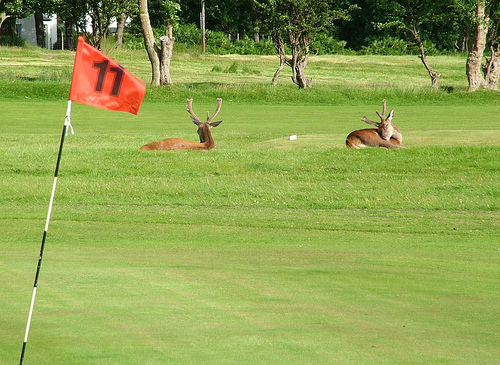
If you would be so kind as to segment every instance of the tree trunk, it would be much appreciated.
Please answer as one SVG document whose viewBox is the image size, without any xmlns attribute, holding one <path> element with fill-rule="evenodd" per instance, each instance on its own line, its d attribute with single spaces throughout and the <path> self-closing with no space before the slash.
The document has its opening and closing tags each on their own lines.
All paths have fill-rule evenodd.
<svg viewBox="0 0 500 365">
<path fill-rule="evenodd" d="M 309 52 L 309 38 L 305 35 L 300 35 L 293 32 L 289 30 L 289 36 L 292 49 L 291 67 L 293 72 L 292 81 L 296 84 L 302 89 L 303 88 L 311 87 L 312 83 L 312 80 L 307 78 L 306 77 L 304 72 L 308 62 Z"/>
<path fill-rule="evenodd" d="M 438 81 L 441 75 L 435 72 L 432 67 L 428 64 L 425 55 L 425 51 L 423 43 L 420 38 L 417 30 L 414 26 L 412 30 L 411 28 L 411 32 L 413 36 L 416 41 L 420 51 L 420 57 L 419 57 L 427 70 L 431 78 L 431 84 L 433 88 L 438 88 Z"/>
<path fill-rule="evenodd" d="M 65 42 L 64 48 L 72 51 L 76 51 L 73 36 L 73 21 L 68 19 L 64 21 L 65 32 L 65 36 L 63 40 L 63 42 Z"/>
<path fill-rule="evenodd" d="M 273 40 L 275 47 L 280 59 L 280 65 L 276 71 L 272 79 L 271 85 L 276 87 L 278 80 L 278 78 L 286 63 L 292 61 L 288 59 L 287 58 L 285 50 L 284 42 L 280 31 L 275 29 L 273 32 Z"/>
<path fill-rule="evenodd" d="M 11 16 L 9 15 L 8 15 L 4 12 L 0 12 L 0 48 L 1 46 L 1 42 L 2 28 L 3 22 Z"/>
<path fill-rule="evenodd" d="M 175 40 L 172 36 L 172 25 L 167 25 L 167 35 L 161 38 L 161 49 L 157 46 L 150 22 L 147 0 L 139 0 L 140 19 L 143 33 L 145 46 L 152 68 L 152 79 L 151 84 L 156 86 L 168 84 L 172 84 L 169 71 L 170 63 L 170 59 L 172 56 L 173 45 Z"/>
<path fill-rule="evenodd" d="M 145 46 L 152 68 L 152 79 L 151 84 L 156 86 L 160 85 L 160 61 L 158 53 L 158 48 L 156 45 L 150 21 L 148 9 L 148 4 L 147 0 L 140 0 L 139 2 L 140 16 L 141 24 L 144 37 L 144 42 Z"/>
<path fill-rule="evenodd" d="M 45 44 L 44 39 L 44 32 L 43 15 L 41 12 L 37 12 L 34 14 L 35 26 L 36 40 L 37 46 L 42 47 L 44 47 Z"/>
<path fill-rule="evenodd" d="M 122 45 L 123 43 L 123 36 L 125 25 L 126 20 L 127 16 L 126 14 L 122 14 L 122 15 L 118 17 L 117 22 L 116 40 L 116 44 L 118 45 Z"/>
<path fill-rule="evenodd" d="M 306 77 L 304 71 L 306 66 L 307 66 L 309 54 L 309 38 L 306 36 L 300 36 L 290 31 L 289 32 L 289 37 L 292 48 L 292 54 L 291 58 L 286 56 L 284 41 L 280 30 L 275 29 L 273 32 L 273 40 L 275 47 L 280 59 L 280 65 L 273 77 L 271 84 L 275 87 L 278 78 L 285 65 L 292 67 L 292 81 L 301 88 L 311 87 L 313 80 Z"/>
<path fill-rule="evenodd" d="M 498 83 L 500 75 L 500 44 L 495 45 L 490 47 L 491 54 L 491 58 L 487 59 L 487 62 L 484 73 L 485 87 L 489 89 L 496 90 L 498 89 Z"/>
<path fill-rule="evenodd" d="M 171 59 L 173 54 L 173 50 L 175 39 L 173 36 L 173 25 L 170 21 L 168 24 L 167 22 L 166 35 L 161 38 L 160 70 L 160 81 L 161 85 L 169 85 L 173 84 L 170 74 L 170 67 Z"/>
<path fill-rule="evenodd" d="M 255 43 L 259 43 L 260 41 L 260 36 L 259 31 L 260 33 L 260 28 L 258 27 L 254 27 L 254 36 L 253 34 L 254 41 Z"/>
<path fill-rule="evenodd" d="M 285 57 L 280 54 L 280 65 L 276 71 L 272 79 L 271 85 L 274 86 L 276 86 L 278 81 L 278 78 L 285 65 Z"/>
<path fill-rule="evenodd" d="M 485 6 L 485 0 L 478 0 L 476 7 L 476 21 L 473 38 L 471 43 L 467 60 L 466 69 L 469 85 L 468 91 L 474 91 L 485 85 L 484 78 L 482 72 L 482 63 L 483 55 L 486 44 L 486 38 L 488 31 L 489 16 L 486 11 Z"/>
</svg>

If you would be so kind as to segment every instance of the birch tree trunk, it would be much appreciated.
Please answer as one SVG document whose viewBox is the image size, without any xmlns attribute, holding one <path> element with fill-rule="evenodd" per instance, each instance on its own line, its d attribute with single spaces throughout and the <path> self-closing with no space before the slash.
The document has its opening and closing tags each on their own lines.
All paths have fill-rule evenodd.
<svg viewBox="0 0 500 365">
<path fill-rule="evenodd" d="M 473 39 L 471 43 L 467 60 L 466 69 L 469 85 L 468 91 L 474 91 L 486 85 L 482 71 L 482 63 L 484 50 L 486 46 L 486 40 L 488 29 L 489 16 L 486 11 L 486 0 L 478 0 L 476 6 L 476 20 Z"/>
<path fill-rule="evenodd" d="M 116 44 L 118 45 L 122 45 L 123 43 L 123 36 L 125 25 L 126 20 L 127 16 L 126 14 L 123 14 L 117 18 L 117 23 L 116 40 Z"/>
<path fill-rule="evenodd" d="M 173 36 L 173 24 L 169 22 L 166 29 L 166 35 L 161 38 L 161 45 L 160 68 L 160 81 L 161 85 L 169 84 L 169 85 L 173 84 L 170 74 L 170 66 L 171 60 L 173 53 L 173 48 L 175 40 Z"/>
<path fill-rule="evenodd" d="M 152 68 L 152 79 L 151 84 L 155 86 L 168 84 L 172 84 L 169 70 L 170 64 L 170 59 L 172 56 L 173 44 L 175 40 L 172 36 L 172 26 L 167 26 L 167 35 L 161 38 L 161 50 L 156 43 L 150 21 L 147 0 L 139 0 L 140 19 L 143 33 L 145 46 Z"/>
</svg>

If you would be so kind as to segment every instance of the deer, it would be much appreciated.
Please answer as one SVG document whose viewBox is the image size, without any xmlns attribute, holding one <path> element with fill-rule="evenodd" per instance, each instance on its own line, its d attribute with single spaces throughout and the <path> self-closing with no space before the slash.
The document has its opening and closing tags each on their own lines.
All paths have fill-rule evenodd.
<svg viewBox="0 0 500 365">
<path fill-rule="evenodd" d="M 346 142 L 347 147 L 358 149 L 366 147 L 383 147 L 391 149 L 396 148 L 405 148 L 402 144 L 402 135 L 400 129 L 395 125 L 391 123 L 394 116 L 394 109 L 392 109 L 387 117 L 385 117 L 386 111 L 386 101 L 384 98 L 383 103 L 383 109 L 382 113 L 376 112 L 382 122 L 376 122 L 371 120 L 364 116 L 361 120 L 366 123 L 377 126 L 377 129 L 372 128 L 356 130 L 347 135 Z"/>
<path fill-rule="evenodd" d="M 211 117 L 207 111 L 207 122 L 202 122 L 194 112 L 192 107 L 193 99 L 186 99 L 187 103 L 187 111 L 190 113 L 193 123 L 199 127 L 197 132 L 201 142 L 195 142 L 179 138 L 169 138 L 156 142 L 152 142 L 141 147 L 140 150 L 209 150 L 215 148 L 215 143 L 211 133 L 211 128 L 218 126 L 222 121 L 213 122 L 213 119 L 219 114 L 222 104 L 222 98 L 217 98 L 217 108 Z"/>
</svg>

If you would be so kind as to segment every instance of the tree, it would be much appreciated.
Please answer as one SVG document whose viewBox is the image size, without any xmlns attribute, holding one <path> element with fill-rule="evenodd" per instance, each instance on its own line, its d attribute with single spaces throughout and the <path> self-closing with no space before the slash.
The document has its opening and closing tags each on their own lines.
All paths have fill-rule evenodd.
<svg viewBox="0 0 500 365">
<path fill-rule="evenodd" d="M 164 6 L 166 27 L 165 36 L 160 37 L 160 47 L 158 47 L 153 31 L 150 20 L 148 6 L 148 0 L 139 0 L 139 7 L 141 24 L 143 33 L 145 46 L 152 68 L 152 80 L 151 84 L 156 86 L 161 85 L 172 84 L 172 80 L 170 74 L 170 61 L 172 56 L 175 39 L 173 36 L 173 26 L 177 18 L 177 13 L 181 7 L 177 2 L 169 0 L 161 0 Z"/>
<path fill-rule="evenodd" d="M 282 70 L 286 64 L 292 68 L 292 80 L 300 88 L 306 88 L 312 86 L 312 80 L 305 76 L 305 69 L 309 59 L 311 42 L 315 33 L 322 31 L 336 19 L 348 19 L 348 13 L 357 7 L 347 1 L 317 0 L 262 0 L 258 2 L 261 12 L 262 18 L 267 20 L 280 61 L 280 65 L 273 78 L 272 84 L 275 85 Z M 291 49 L 291 58 L 286 55 L 285 39 Z"/>
<path fill-rule="evenodd" d="M 254 0 L 207 0 L 205 3 L 206 17 L 205 22 L 206 28 L 215 31 L 222 31 L 229 34 L 239 34 L 239 38 L 244 38 L 248 34 L 255 34 L 258 23 L 257 13 Z M 199 25 L 201 8 L 200 0 L 183 0 L 180 4 L 180 16 L 182 23 L 186 24 L 193 23 Z"/>
<path fill-rule="evenodd" d="M 86 0 L 76 0 L 69 2 L 62 0 L 55 0 L 54 8 L 54 12 L 58 15 L 58 19 L 63 23 L 65 31 L 63 41 L 66 49 L 73 50 L 77 49 L 73 37 L 73 29 L 76 29 L 77 33 L 82 33 L 85 29 L 85 24 L 82 20 L 87 12 Z"/>
<path fill-rule="evenodd" d="M 65 43 L 67 48 L 74 49 L 73 34 L 73 28 L 80 34 L 87 34 L 88 43 L 99 49 L 104 38 L 108 36 L 108 29 L 113 19 L 117 19 L 124 14 L 129 13 L 137 13 L 137 4 L 136 0 L 75 0 L 71 1 L 63 0 L 28 0 L 35 2 L 46 1 L 50 1 L 54 2 L 52 9 L 64 23 L 65 33 L 66 38 Z M 93 32 L 88 34 L 87 29 L 89 24 Z"/>
<path fill-rule="evenodd" d="M 30 9 L 30 5 L 25 3 L 37 2 L 34 0 L 29 1 L 17 0 L 0 0 L 0 42 L 1 40 L 1 32 L 4 21 L 10 18 L 13 18 L 13 20 L 17 17 L 23 18 L 33 14 Z M 10 30 L 12 35 L 16 34 L 15 21 L 13 21 Z M 43 24 L 40 18 L 38 18 L 39 22 L 37 22 L 43 26 Z M 37 36 L 41 33 L 39 27 L 37 30 Z M 44 0 L 40 0 L 40 2 L 44 2 Z"/>
<path fill-rule="evenodd" d="M 412 42 L 415 42 L 419 51 L 419 56 L 431 79 L 431 84 L 433 88 L 437 88 L 440 75 L 431 66 L 427 60 L 426 55 L 426 51 L 421 34 L 425 34 L 427 29 L 440 24 L 448 24 L 453 21 L 454 14 L 451 7 L 452 3 L 451 0 L 445 0 L 438 2 L 431 0 L 385 0 L 382 5 L 386 4 L 387 9 L 392 9 L 388 12 L 393 16 L 386 18 L 386 22 L 377 23 L 377 29 L 393 28 L 402 32 L 405 37 L 411 36 Z"/>
<path fill-rule="evenodd" d="M 22 14 L 17 14 L 23 16 L 34 15 L 35 24 L 36 42 L 38 46 L 43 47 L 44 45 L 44 33 L 43 14 L 53 13 L 54 5 L 54 0 L 22 0 L 22 7 L 17 10 L 22 10 Z"/>
<path fill-rule="evenodd" d="M 500 59 L 499 38 L 498 34 L 500 5 L 498 0 L 455 0 L 455 5 L 461 15 L 463 23 L 469 28 L 472 36 L 469 42 L 466 70 L 469 85 L 468 90 L 472 92 L 481 88 L 497 89 L 500 72 Z M 489 48 L 491 54 L 490 58 L 484 57 L 485 48 Z"/>
<path fill-rule="evenodd" d="M 20 5 L 20 0 L 0 0 L 0 30 L 1 32 L 2 25 L 5 20 L 12 16 L 12 15 Z"/>
</svg>

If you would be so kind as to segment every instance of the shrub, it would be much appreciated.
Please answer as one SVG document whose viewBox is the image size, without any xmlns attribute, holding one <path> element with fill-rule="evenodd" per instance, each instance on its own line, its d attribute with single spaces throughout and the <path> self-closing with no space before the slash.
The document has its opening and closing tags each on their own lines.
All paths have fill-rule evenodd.
<svg viewBox="0 0 500 365">
<path fill-rule="evenodd" d="M 11 36 L 5 35 L 1 37 L 1 45 L 6 46 L 10 46 L 23 47 L 27 46 L 27 42 L 23 39 L 17 36 Z"/>
<path fill-rule="evenodd" d="M 338 40 L 332 37 L 327 34 L 321 33 L 323 34 L 317 34 L 314 38 L 312 42 L 311 47 L 312 52 L 316 52 L 319 54 L 345 54 L 345 49 L 347 42 L 342 40 Z"/>
<path fill-rule="evenodd" d="M 359 53 L 362 54 L 387 55 L 405 55 L 409 53 L 407 42 L 401 39 L 396 38 L 392 37 L 390 37 L 380 40 L 374 40 L 371 44 L 367 46 L 363 46 Z"/>
<path fill-rule="evenodd" d="M 123 39 L 122 48 L 133 50 L 139 50 L 144 48 L 144 41 L 142 37 L 138 37 L 128 34 L 124 34 Z"/>
<path fill-rule="evenodd" d="M 206 37 L 206 48 L 208 52 L 216 54 L 227 54 L 231 53 L 231 41 L 227 35 L 224 32 L 207 30 L 205 35 Z"/>
<path fill-rule="evenodd" d="M 182 43 L 188 45 L 200 45 L 201 41 L 201 34 L 200 30 L 196 24 L 184 24 L 180 25 L 174 35 L 176 39 L 176 42 Z"/>
</svg>

